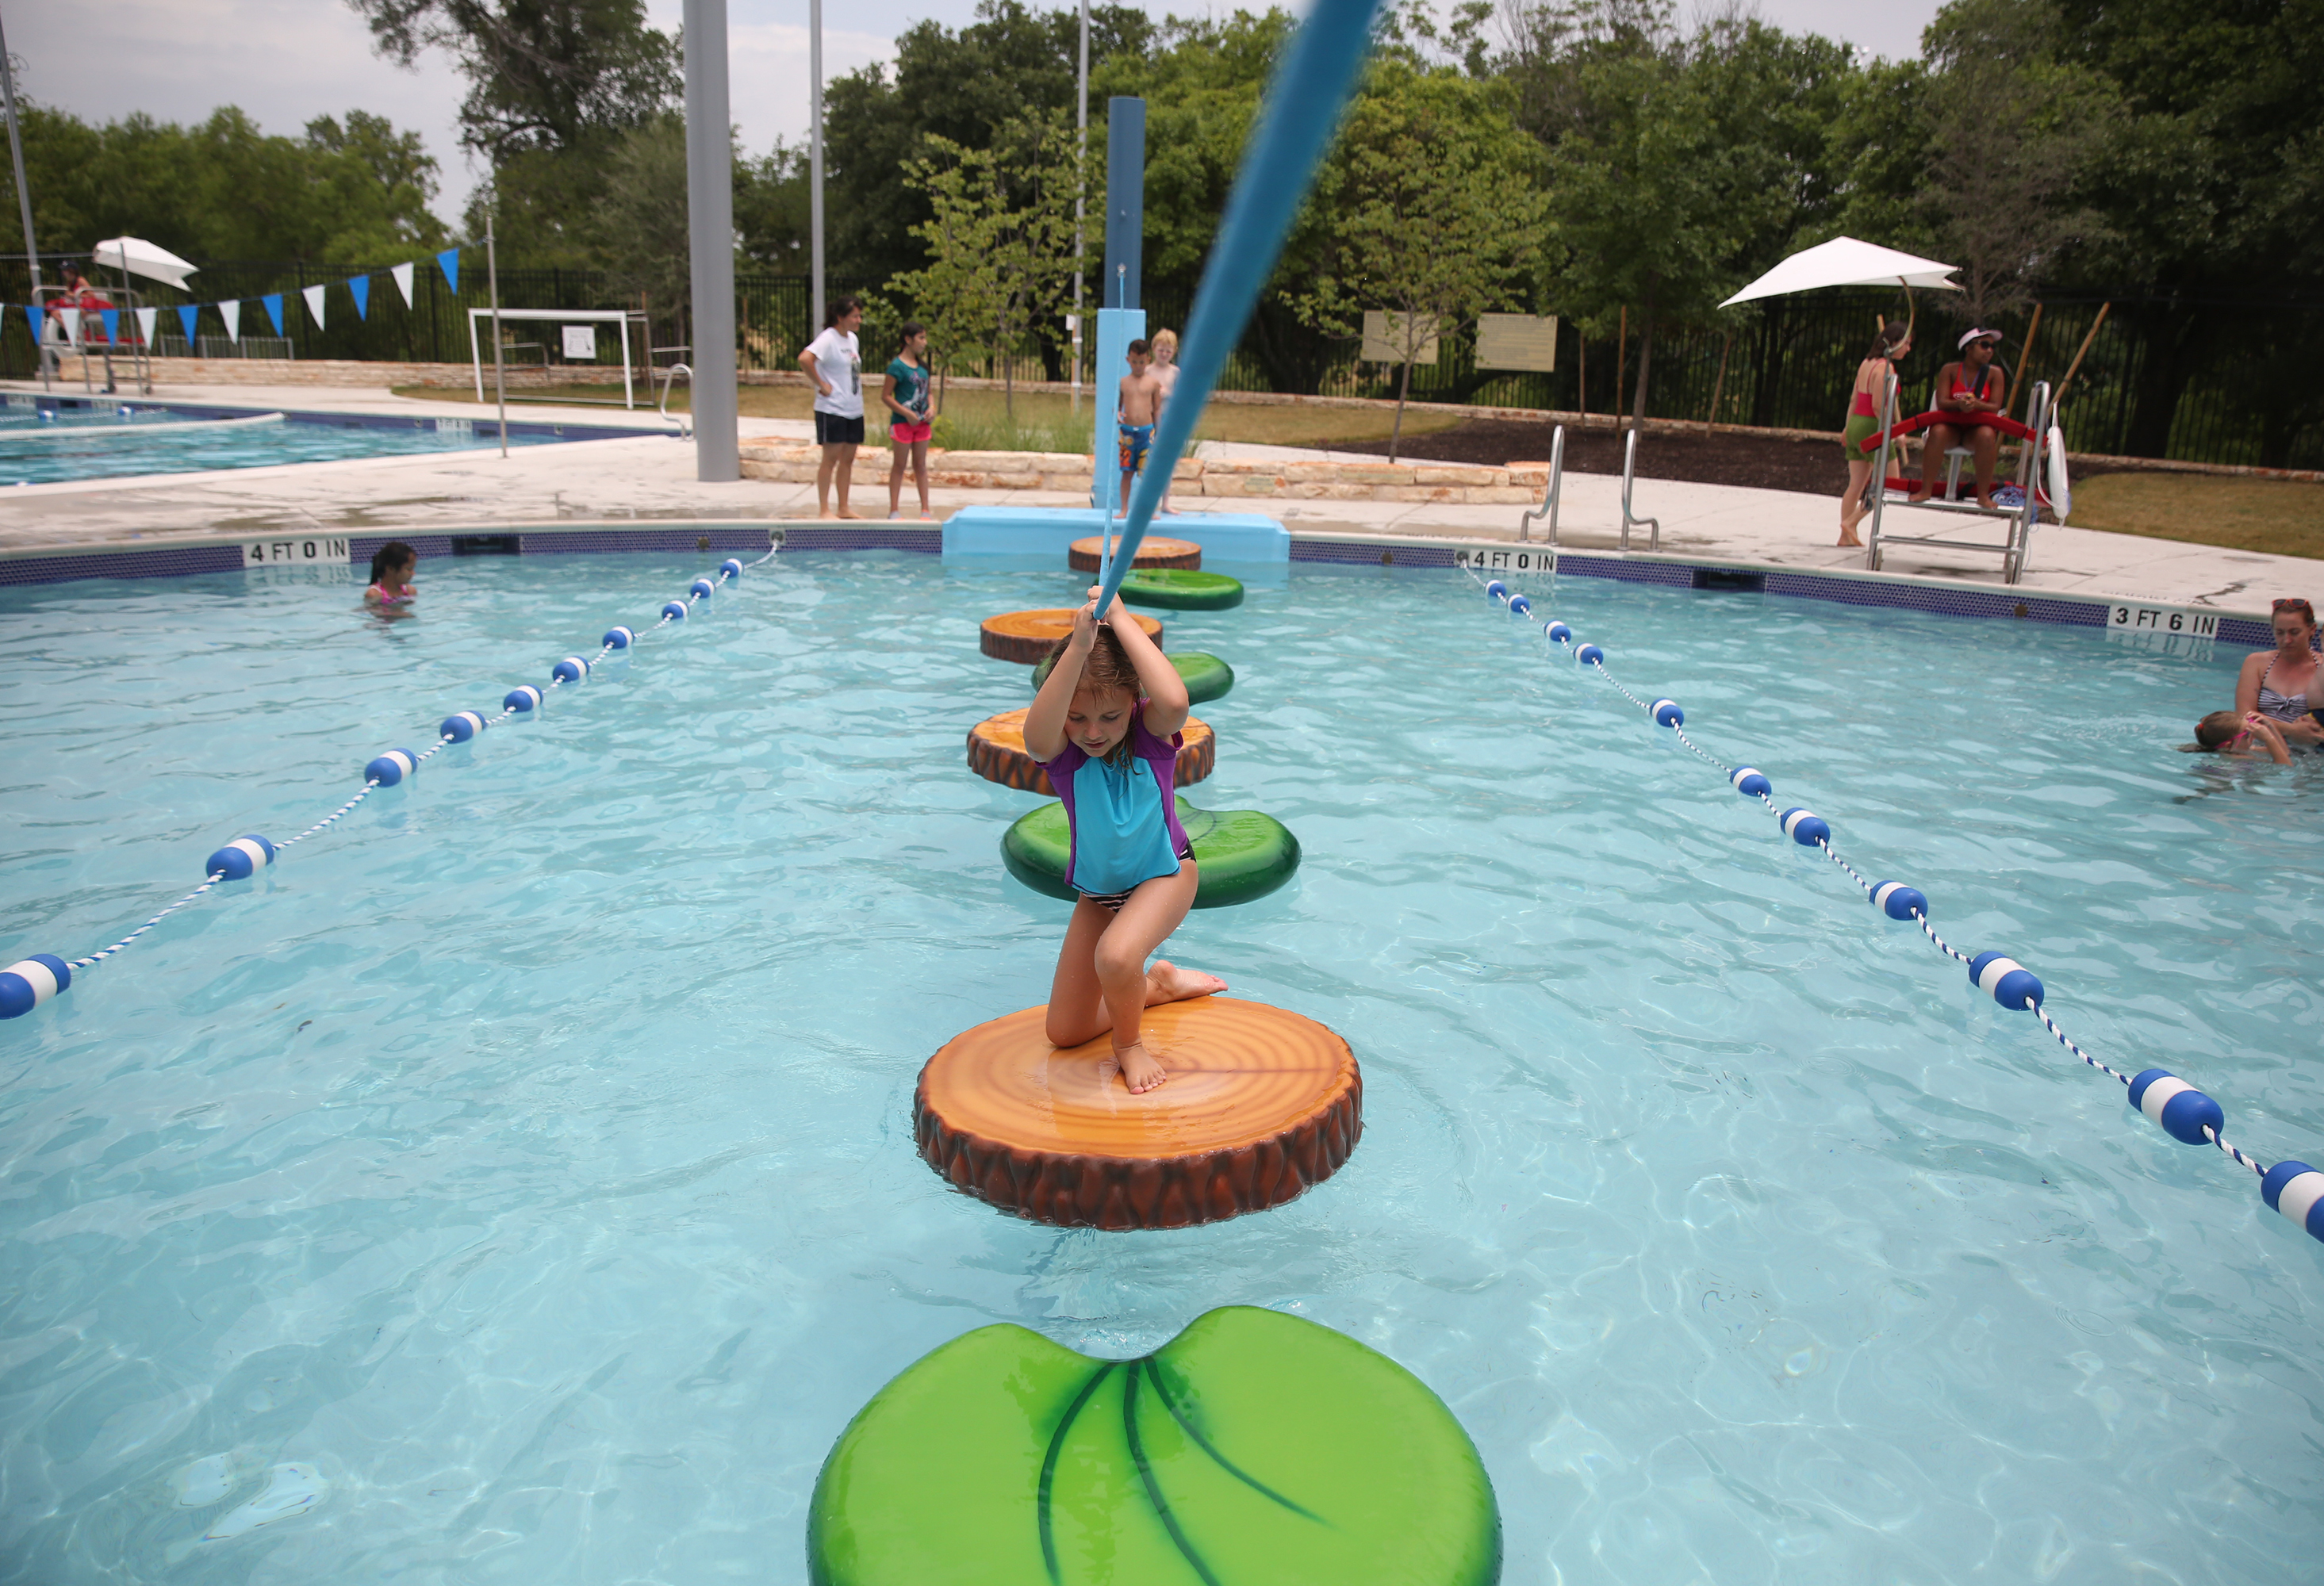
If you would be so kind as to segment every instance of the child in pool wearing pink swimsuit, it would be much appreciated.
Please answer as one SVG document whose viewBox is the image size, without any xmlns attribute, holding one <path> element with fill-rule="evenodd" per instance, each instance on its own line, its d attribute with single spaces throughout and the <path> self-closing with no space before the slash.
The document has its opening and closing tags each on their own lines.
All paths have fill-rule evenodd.
<svg viewBox="0 0 2324 1586">
<path fill-rule="evenodd" d="M 371 585 L 363 592 L 366 605 L 393 610 L 410 604 L 417 593 L 410 580 L 416 568 L 417 552 L 404 541 L 390 540 L 374 551 L 371 567 Z"/>
</svg>

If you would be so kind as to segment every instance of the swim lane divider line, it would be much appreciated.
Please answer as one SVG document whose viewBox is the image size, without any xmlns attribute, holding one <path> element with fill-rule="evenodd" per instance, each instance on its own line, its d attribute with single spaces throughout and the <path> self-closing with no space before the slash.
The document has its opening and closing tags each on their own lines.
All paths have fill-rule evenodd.
<svg viewBox="0 0 2324 1586">
<path fill-rule="evenodd" d="M 1930 924 L 1928 901 L 1922 891 L 1898 881 L 1871 881 L 1837 852 L 1828 822 L 1805 808 L 1779 808 L 1766 774 L 1753 766 L 1729 767 L 1685 733 L 1683 710 L 1671 698 L 1641 699 L 1607 669 L 1601 645 L 1576 641 L 1569 624 L 1552 617 L 1541 626 L 1545 640 L 1569 651 L 1578 664 L 1592 669 L 1699 759 L 1717 770 L 1744 797 L 1757 798 L 1796 844 L 1818 849 L 1863 890 L 1872 904 L 1893 920 L 1911 920 L 1937 949 L 1966 967 L 1971 982 L 2006 1010 L 2030 1011 L 2069 1054 L 2126 1086 L 2129 1104 L 2178 1141 L 2211 1147 L 2260 1178 L 2264 1201 L 2319 1240 L 2324 1240 L 2324 1172 L 2292 1158 L 2267 1166 L 2226 1139 L 2224 1111 L 2215 1100 L 2160 1066 L 2126 1074 L 2089 1053 L 2059 1027 L 2044 1006 L 2046 991 L 2038 977 L 1999 951 L 1964 954 L 1945 941 Z M 1484 581 L 1464 568 L 1489 596 L 1531 624 L 1532 603 L 1498 579 Z"/>
<path fill-rule="evenodd" d="M 88 955 L 69 961 L 51 954 L 36 954 L 0 970 L 0 1019 L 20 1017 L 70 987 L 75 971 L 85 971 L 117 954 L 173 913 L 201 898 L 224 881 L 244 879 L 273 862 L 281 851 L 316 835 L 356 808 L 378 788 L 395 786 L 446 747 L 472 740 L 480 733 L 539 707 L 549 693 L 567 685 L 577 687 L 609 654 L 632 650 L 666 627 L 683 622 L 696 604 L 711 597 L 720 585 L 742 578 L 747 565 L 732 557 L 722 563 L 715 576 L 696 576 L 684 599 L 666 602 L 655 624 L 642 635 L 623 625 L 607 631 L 595 657 L 568 656 L 556 663 L 546 689 L 526 685 L 509 691 L 499 714 L 489 718 L 475 711 L 458 712 L 439 724 L 437 741 L 424 752 L 393 748 L 373 759 L 364 769 L 364 784 L 355 796 L 309 827 L 277 844 L 259 834 L 244 834 L 213 853 L 205 862 L 206 881 L 120 939 Z M 778 547 L 747 567 L 757 567 L 778 553 Z"/>
</svg>

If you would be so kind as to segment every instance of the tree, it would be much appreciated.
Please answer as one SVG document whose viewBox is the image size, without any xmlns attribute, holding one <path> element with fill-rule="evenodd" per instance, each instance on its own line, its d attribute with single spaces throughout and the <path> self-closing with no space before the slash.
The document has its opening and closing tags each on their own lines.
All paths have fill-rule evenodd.
<svg viewBox="0 0 2324 1586">
<path fill-rule="evenodd" d="M 1341 337 L 1356 334 L 1367 306 L 1383 309 L 1401 371 L 1388 459 L 1395 461 L 1413 364 L 1427 344 L 1470 328 L 1482 312 L 1518 304 L 1532 294 L 1547 204 L 1538 186 L 1539 158 L 1473 84 L 1450 72 L 1421 73 L 1392 56 L 1379 60 L 1342 135 L 1338 190 L 1345 196 L 1334 219 L 1334 242 L 1328 268 L 1298 301 L 1306 319 Z"/>
<path fill-rule="evenodd" d="M 896 275 L 888 289 L 904 297 L 930 327 L 932 345 L 945 364 L 975 353 L 1003 360 L 1005 402 L 1013 423 L 1013 371 L 1007 359 L 1023 349 L 1028 331 L 1062 309 L 1071 278 L 1074 195 L 1080 190 L 1083 169 L 1073 128 L 1052 119 L 1011 126 L 996 148 L 969 149 L 932 134 L 925 141 L 923 157 L 905 162 L 903 180 L 927 199 L 931 217 L 913 229 L 930 254 L 927 266 Z"/>
</svg>

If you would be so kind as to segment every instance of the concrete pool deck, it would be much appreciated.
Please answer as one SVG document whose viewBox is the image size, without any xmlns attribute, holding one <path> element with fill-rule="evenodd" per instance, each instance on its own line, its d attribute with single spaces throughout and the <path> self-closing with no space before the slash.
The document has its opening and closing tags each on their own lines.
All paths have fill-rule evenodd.
<svg viewBox="0 0 2324 1586">
<path fill-rule="evenodd" d="M 187 543 L 300 533 L 438 533 L 521 524 L 813 521 L 814 486 L 755 479 L 712 484 L 695 480 L 694 447 L 673 436 L 491 449 L 23 486 L 0 493 L 0 554 Z M 2265 616 L 2273 595 L 2324 594 L 2324 561 L 2054 526 L 2034 530 L 2027 574 L 2017 586 L 2002 585 L 1997 555 L 1904 545 L 1887 548 L 1883 573 L 1962 586 Z M 1660 519 L 1662 557 L 1808 572 L 1861 573 L 1864 553 L 1836 549 L 1836 503 L 1827 496 L 1642 478 L 1633 488 L 1633 511 Z M 1190 512 L 1268 512 L 1297 537 L 1515 544 L 1522 506 L 1185 496 L 1178 503 Z M 474 402 L 407 400 L 380 387 L 165 387 L 146 400 L 400 417 L 458 417 L 489 426 Z M 1571 472 L 1563 484 L 1561 549 L 1603 553 L 1618 544 L 1619 479 Z M 510 407 L 512 420 L 632 428 L 664 423 L 652 410 L 525 403 Z M 937 516 L 967 505 L 1065 506 L 1086 504 L 1065 491 L 938 489 Z M 1888 530 L 1999 539 L 1998 522 L 1891 507 Z M 1204 443 L 1205 456 L 1379 462 L 1377 456 Z M 742 419 L 743 439 L 807 439 L 805 421 Z M 856 484 L 854 501 L 868 524 L 885 520 L 885 489 Z M 1646 530 L 1632 531 L 1633 557 L 1643 553 Z M 908 480 L 904 498 L 908 522 L 915 500 Z"/>
</svg>

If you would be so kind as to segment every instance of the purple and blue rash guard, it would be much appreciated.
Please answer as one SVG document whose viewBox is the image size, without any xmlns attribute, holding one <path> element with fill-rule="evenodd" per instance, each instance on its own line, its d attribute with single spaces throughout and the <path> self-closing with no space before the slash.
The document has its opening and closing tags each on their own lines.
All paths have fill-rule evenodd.
<svg viewBox="0 0 2324 1586">
<path fill-rule="evenodd" d="M 1072 741 L 1043 767 L 1065 809 L 1071 834 L 1066 883 L 1085 895 L 1104 896 L 1125 893 L 1148 880 L 1177 873 L 1187 840 L 1176 812 L 1175 770 L 1181 733 L 1164 741 L 1146 729 L 1142 704 L 1131 720 L 1132 761 L 1127 769 L 1091 758 Z"/>
</svg>

